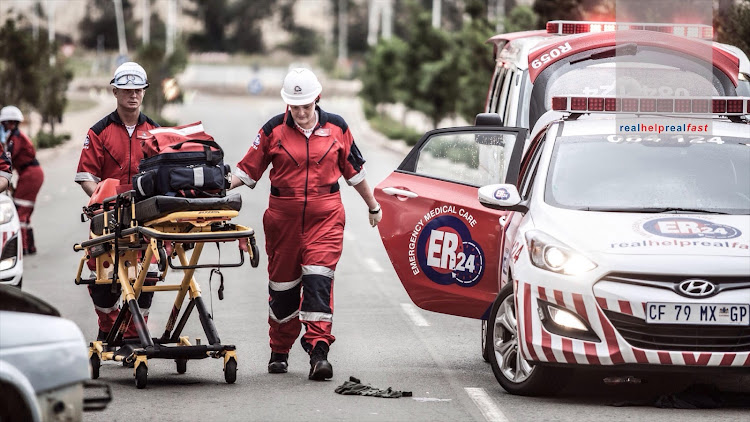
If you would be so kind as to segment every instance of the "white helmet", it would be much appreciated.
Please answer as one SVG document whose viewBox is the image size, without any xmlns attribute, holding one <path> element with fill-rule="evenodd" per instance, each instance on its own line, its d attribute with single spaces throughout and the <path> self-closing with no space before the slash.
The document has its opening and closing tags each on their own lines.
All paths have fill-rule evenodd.
<svg viewBox="0 0 750 422">
<path fill-rule="evenodd" d="M 124 89 L 136 89 L 147 88 L 149 86 L 146 73 L 143 67 L 134 62 L 126 62 L 121 65 L 115 70 L 113 79 L 109 83 L 114 87 Z"/>
<path fill-rule="evenodd" d="M 0 122 L 11 121 L 23 122 L 24 118 L 22 112 L 15 106 L 5 106 L 0 111 Z"/>
<path fill-rule="evenodd" d="M 322 87 L 316 76 L 311 70 L 304 68 L 294 68 L 285 77 L 282 88 L 280 92 L 282 99 L 289 105 L 305 105 L 313 103 L 322 92 Z"/>
</svg>

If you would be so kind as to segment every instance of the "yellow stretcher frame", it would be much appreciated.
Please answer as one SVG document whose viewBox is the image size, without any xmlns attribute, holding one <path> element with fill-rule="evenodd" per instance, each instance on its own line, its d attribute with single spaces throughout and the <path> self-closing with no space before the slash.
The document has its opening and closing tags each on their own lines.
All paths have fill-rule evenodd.
<svg viewBox="0 0 750 422">
<path fill-rule="evenodd" d="M 258 267 L 259 253 L 252 228 L 230 223 L 239 213 L 234 210 L 206 210 L 173 212 L 146 222 L 141 225 L 136 220 L 136 204 L 131 191 L 105 200 L 103 206 L 103 222 L 117 221 L 119 223 L 105 224 L 101 235 L 90 232 L 90 239 L 74 245 L 74 251 L 86 251 L 79 263 L 75 284 L 104 284 L 120 290 L 122 295 L 122 306 L 112 330 L 104 341 L 97 340 L 90 343 L 89 354 L 93 379 L 98 378 L 101 361 L 112 360 L 133 364 L 136 388 L 146 388 L 149 358 L 175 358 L 178 373 L 185 373 L 188 359 L 223 358 L 225 381 L 230 384 L 236 381 L 237 358 L 235 345 L 222 345 L 212 319 L 202 299 L 200 287 L 193 277 L 196 268 L 240 267 L 244 262 L 243 250 L 248 252 L 252 267 Z M 161 338 L 152 337 L 140 311 L 137 300 L 142 292 L 156 292 L 176 291 L 177 295 Z M 233 242 L 239 241 L 240 262 L 229 264 L 198 264 L 205 243 Z M 149 264 L 155 255 L 157 258 L 161 280 L 165 280 L 170 268 L 184 272 L 180 283 L 144 286 Z M 194 308 L 196 308 L 208 342 L 202 345 L 199 338 L 193 345 L 181 332 Z M 96 261 L 96 278 L 85 280 L 81 278 L 85 263 L 93 257 Z M 130 323 L 134 323 L 139 338 L 135 343 L 121 338 Z M 116 355 L 114 348 L 132 344 L 135 348 L 129 356 Z M 167 257 L 165 242 L 173 243 L 173 253 Z M 124 213 L 129 212 L 129 225 L 120 224 Z M 186 296 L 189 296 L 188 304 L 178 321 Z M 189 259 L 186 253 L 187 245 L 194 245 Z M 179 259 L 179 266 L 172 263 L 172 257 Z M 107 268 L 116 268 L 111 277 Z"/>
</svg>

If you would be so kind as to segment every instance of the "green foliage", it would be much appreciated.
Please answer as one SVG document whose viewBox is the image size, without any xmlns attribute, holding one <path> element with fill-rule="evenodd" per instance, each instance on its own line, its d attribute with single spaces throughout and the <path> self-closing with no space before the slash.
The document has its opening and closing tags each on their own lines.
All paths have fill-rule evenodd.
<svg viewBox="0 0 750 422">
<path fill-rule="evenodd" d="M 360 94 L 365 101 L 372 104 L 378 104 L 405 101 L 405 81 L 406 73 L 405 58 L 409 52 L 407 44 L 399 38 L 392 38 L 388 40 L 381 40 L 366 57 L 365 62 L 366 71 L 362 73 L 361 78 L 363 85 Z"/>
<path fill-rule="evenodd" d="M 71 139 L 71 135 L 69 133 L 65 133 L 56 135 L 53 133 L 47 132 L 40 130 L 34 138 L 33 141 L 37 149 L 51 148 L 61 144 L 70 139 Z"/>
<path fill-rule="evenodd" d="M 485 42 L 495 33 L 486 18 L 487 15 L 483 8 L 474 12 L 474 18 L 466 24 L 457 37 L 458 44 L 455 50 L 455 61 L 459 76 L 457 93 L 456 112 L 467 121 L 473 122 L 476 115 L 484 111 L 487 88 L 491 79 L 495 64 L 493 56 L 493 48 Z M 480 2 L 469 3 L 468 7 L 477 7 L 483 3 Z"/>
<path fill-rule="evenodd" d="M 163 83 L 182 71 L 187 66 L 187 52 L 183 45 L 177 44 L 172 55 L 166 57 L 164 47 L 157 44 L 149 44 L 140 48 L 137 53 L 137 62 L 144 67 L 148 75 L 150 87 L 147 89 L 143 99 L 143 111 L 153 119 L 160 114 L 165 104 L 172 102 L 181 102 L 182 98 L 181 94 L 172 100 L 168 100 L 163 90 Z"/>
<path fill-rule="evenodd" d="M 717 29 L 717 41 L 736 46 L 742 50 L 746 54 L 750 54 L 750 0 L 743 0 L 739 3 L 733 4 L 724 17 L 718 17 L 714 25 Z"/>
<path fill-rule="evenodd" d="M 535 0 L 533 4 L 533 11 L 538 15 L 538 19 L 537 23 L 539 28 L 543 28 L 549 20 L 584 20 L 583 7 L 584 0 Z"/>
<path fill-rule="evenodd" d="M 48 60 L 48 56 L 42 53 L 48 51 L 47 37 L 40 35 L 36 41 L 32 37 L 29 32 L 19 29 L 17 25 L 29 24 L 19 15 L 16 19 L 8 18 L 0 30 L 0 97 L 4 105 L 13 104 L 22 109 L 35 106 L 40 96 L 41 91 L 40 76 L 40 68 L 43 62 Z"/>
<path fill-rule="evenodd" d="M 390 139 L 397 140 L 403 140 L 410 146 L 416 145 L 422 135 L 422 134 L 385 115 L 374 112 L 368 120 L 373 129 L 381 133 Z"/>
<path fill-rule="evenodd" d="M 521 6 L 517 6 L 505 17 L 504 26 L 506 33 L 514 32 L 538 29 L 538 17 L 532 8 L 528 6 L 522 5 Z"/>
<path fill-rule="evenodd" d="M 61 122 L 67 101 L 66 94 L 68 86 L 73 76 L 72 71 L 67 68 L 65 60 L 57 53 L 57 43 L 50 45 L 46 31 L 41 29 L 36 39 L 27 29 L 15 25 L 29 25 L 21 16 L 14 20 L 9 18 L 0 30 L 0 96 L 5 104 L 12 104 L 24 109 L 35 108 L 42 116 L 42 123 L 50 125 L 51 134 L 54 138 L 55 124 Z M 54 51 L 54 62 L 49 61 Z"/>
<path fill-rule="evenodd" d="M 99 47 L 99 42 L 104 49 L 118 49 L 119 46 L 118 41 L 116 17 L 114 4 L 112 0 L 87 0 L 85 9 L 86 14 L 80 22 L 78 26 L 81 36 L 81 43 L 86 47 L 92 49 Z M 129 46 L 136 45 L 135 33 L 136 33 L 137 20 L 133 18 L 133 6 L 131 0 L 122 0 L 123 18 L 125 25 L 125 33 L 127 42 Z"/>
<path fill-rule="evenodd" d="M 406 11 L 412 22 L 405 39 L 395 37 L 387 41 L 382 40 L 366 55 L 365 68 L 361 77 L 363 84 L 361 95 L 365 101 L 374 107 L 382 103 L 403 102 L 407 107 L 425 113 L 435 126 L 444 118 L 457 113 L 472 122 L 476 114 L 483 111 L 487 88 L 494 66 L 491 47 L 484 42 L 494 33 L 486 19 L 487 15 L 483 0 L 471 0 L 466 2 L 466 11 L 469 19 L 458 32 L 432 28 L 431 15 L 415 2 L 410 2 Z"/>
<path fill-rule="evenodd" d="M 227 0 L 191 0 L 193 7 L 184 7 L 183 12 L 199 20 L 204 24 L 202 30 L 189 34 L 188 39 L 188 45 L 191 50 L 195 49 L 201 51 L 226 51 L 227 44 L 226 29 L 226 23 L 230 20 L 231 10 L 229 9 Z"/>
</svg>

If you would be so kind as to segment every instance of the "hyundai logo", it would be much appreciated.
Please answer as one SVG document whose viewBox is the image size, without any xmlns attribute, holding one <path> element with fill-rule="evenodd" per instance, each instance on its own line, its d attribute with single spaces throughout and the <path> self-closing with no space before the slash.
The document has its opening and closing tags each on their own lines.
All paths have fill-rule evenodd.
<svg viewBox="0 0 750 422">
<path fill-rule="evenodd" d="M 707 297 L 717 293 L 718 289 L 716 285 L 709 281 L 701 279 L 688 279 L 688 280 L 681 281 L 677 287 L 679 293 L 689 297 Z"/>
</svg>

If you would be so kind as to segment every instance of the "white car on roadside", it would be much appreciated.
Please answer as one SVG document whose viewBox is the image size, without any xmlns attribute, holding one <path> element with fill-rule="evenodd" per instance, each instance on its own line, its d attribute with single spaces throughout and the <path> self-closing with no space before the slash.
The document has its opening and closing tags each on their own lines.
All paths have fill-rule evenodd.
<svg viewBox="0 0 750 422">
<path fill-rule="evenodd" d="M 104 409 L 111 399 L 111 393 L 108 385 L 91 383 L 87 344 L 78 326 L 70 320 L 62 318 L 57 310 L 45 302 L 14 287 L 0 284 L 0 422 L 27 421 L 31 422 L 52 421 L 81 421 L 83 411 Z"/>
<path fill-rule="evenodd" d="M 0 194 L 0 284 L 22 287 L 23 271 L 23 249 L 19 218 L 14 204 L 12 200 L 8 195 Z"/>
<path fill-rule="evenodd" d="M 750 370 L 750 123 L 750 97 L 668 98 L 552 97 L 552 110 L 543 115 L 527 139 L 525 129 L 486 125 L 438 129 L 427 133 L 396 170 L 374 189 L 385 215 L 378 228 L 394 268 L 413 302 L 424 309 L 442 313 L 487 320 L 486 348 L 494 375 L 503 388 L 513 394 L 540 395 L 553 393 L 565 384 L 573 370 L 596 368 L 606 371 L 728 371 L 736 375 Z"/>
</svg>

